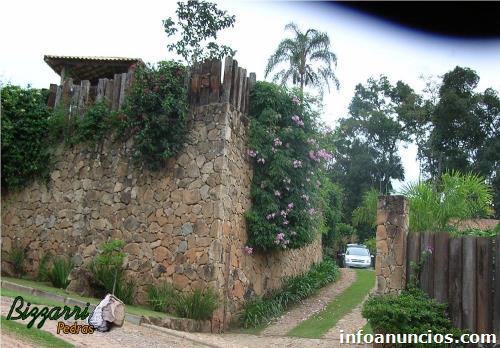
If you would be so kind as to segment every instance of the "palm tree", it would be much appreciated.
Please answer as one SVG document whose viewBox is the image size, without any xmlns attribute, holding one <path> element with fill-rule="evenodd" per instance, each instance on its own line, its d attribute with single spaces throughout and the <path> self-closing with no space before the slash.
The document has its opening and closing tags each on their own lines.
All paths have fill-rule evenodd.
<svg viewBox="0 0 500 348">
<path fill-rule="evenodd" d="M 276 73 L 273 78 L 274 82 L 280 81 L 281 85 L 284 85 L 291 79 L 294 85 L 299 85 L 302 93 L 305 86 L 310 86 L 318 88 L 322 94 L 325 83 L 330 92 L 330 86 L 329 82 L 333 81 L 338 89 L 339 83 L 332 69 L 332 64 L 336 66 L 337 59 L 335 54 L 330 51 L 330 40 L 327 33 L 321 32 L 314 29 L 308 29 L 304 34 L 295 23 L 290 23 L 285 26 L 285 30 L 292 30 L 296 36 L 293 38 L 288 38 L 281 41 L 274 54 L 269 58 L 267 66 L 265 70 L 265 77 L 281 63 L 288 62 L 289 66 Z"/>
</svg>

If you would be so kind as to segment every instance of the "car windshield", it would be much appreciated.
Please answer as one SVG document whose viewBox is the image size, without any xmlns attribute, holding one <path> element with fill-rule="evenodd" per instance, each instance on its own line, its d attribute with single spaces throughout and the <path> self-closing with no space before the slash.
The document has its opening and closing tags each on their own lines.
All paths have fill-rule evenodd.
<svg viewBox="0 0 500 348">
<path fill-rule="evenodd" d="M 346 255 L 365 256 L 370 256 L 368 249 L 362 248 L 348 248 L 346 252 Z"/>
</svg>

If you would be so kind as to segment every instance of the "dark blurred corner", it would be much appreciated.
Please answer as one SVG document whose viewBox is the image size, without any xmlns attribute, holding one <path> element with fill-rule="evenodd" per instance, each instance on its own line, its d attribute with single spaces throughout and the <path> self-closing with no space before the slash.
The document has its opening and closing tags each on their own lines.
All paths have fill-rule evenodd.
<svg viewBox="0 0 500 348">
<path fill-rule="evenodd" d="M 418 31 L 451 37 L 477 39 L 500 38 L 500 2 L 496 1 L 485 2 L 481 1 L 474 2 L 434 1 L 411 2 L 375 1 L 362 1 L 360 2 L 329 2 L 330 5 L 340 6 L 410 28 Z"/>
</svg>

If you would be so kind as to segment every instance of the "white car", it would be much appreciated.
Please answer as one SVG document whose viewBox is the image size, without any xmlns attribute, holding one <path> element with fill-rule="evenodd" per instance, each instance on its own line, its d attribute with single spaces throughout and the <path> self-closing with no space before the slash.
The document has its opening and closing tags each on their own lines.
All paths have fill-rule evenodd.
<svg viewBox="0 0 500 348">
<path fill-rule="evenodd" d="M 344 258 L 344 263 L 346 267 L 368 268 L 371 266 L 372 258 L 368 249 L 363 246 L 360 245 L 356 246 L 348 246 Z"/>
</svg>

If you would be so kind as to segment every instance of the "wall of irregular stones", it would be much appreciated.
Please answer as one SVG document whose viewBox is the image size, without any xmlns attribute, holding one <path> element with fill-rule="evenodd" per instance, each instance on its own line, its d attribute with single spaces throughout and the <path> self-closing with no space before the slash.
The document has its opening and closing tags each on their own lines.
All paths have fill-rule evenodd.
<svg viewBox="0 0 500 348">
<path fill-rule="evenodd" d="M 251 166 L 246 154 L 247 118 L 228 103 L 195 107 L 190 115 L 188 143 L 177 157 L 169 160 L 165 169 L 157 172 L 151 172 L 133 162 L 131 154 L 132 143 L 114 143 L 109 140 L 92 148 L 84 145 L 60 149 L 48 185 L 36 182 L 19 193 L 2 198 L 2 271 L 7 274 L 13 270 L 8 257 L 14 245 L 28 249 L 26 266 L 30 274 L 35 276 L 43 253 L 70 256 L 79 267 L 90 261 L 101 244 L 111 238 L 123 239 L 126 243 L 125 250 L 128 254 L 126 267 L 128 275 L 139 284 L 137 300 L 144 303 L 146 285 L 167 280 L 183 291 L 208 285 L 219 291 L 221 297 L 230 300 L 217 312 L 216 319 L 227 323 L 245 298 L 279 286 L 283 277 L 303 273 L 322 258 L 320 239 L 304 249 L 260 255 L 246 255 L 243 249 L 247 239 L 244 215 L 250 204 Z"/>
</svg>

